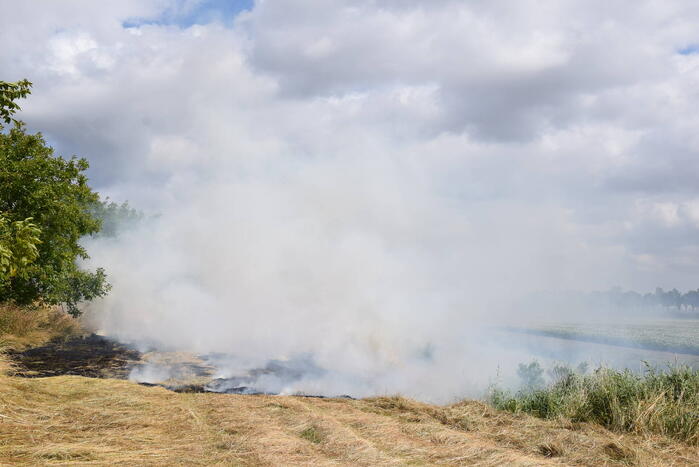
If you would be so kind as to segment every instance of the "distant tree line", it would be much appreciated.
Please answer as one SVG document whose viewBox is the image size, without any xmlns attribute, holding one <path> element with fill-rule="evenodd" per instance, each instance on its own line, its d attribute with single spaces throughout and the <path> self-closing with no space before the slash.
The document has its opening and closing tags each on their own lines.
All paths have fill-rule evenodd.
<svg viewBox="0 0 699 467">
<path fill-rule="evenodd" d="M 630 290 L 624 290 L 619 287 L 615 287 L 605 291 L 584 292 L 580 291 L 542 291 L 529 295 L 518 305 L 526 309 L 552 313 L 603 313 L 603 314 L 624 312 L 631 313 L 662 313 L 679 317 L 686 317 L 699 318 L 699 289 L 682 292 L 675 288 L 667 291 L 660 287 L 656 288 L 654 292 L 642 293 Z"/>
<path fill-rule="evenodd" d="M 699 311 L 699 289 L 694 290 L 690 290 L 684 293 L 675 288 L 666 291 L 659 287 L 653 292 L 649 292 L 644 294 L 634 291 L 624 291 L 618 287 L 602 292 L 592 292 L 588 297 L 593 300 L 597 300 L 606 304 L 622 308 L 633 309 L 661 309 L 666 311 L 685 312 L 695 313 Z"/>
</svg>

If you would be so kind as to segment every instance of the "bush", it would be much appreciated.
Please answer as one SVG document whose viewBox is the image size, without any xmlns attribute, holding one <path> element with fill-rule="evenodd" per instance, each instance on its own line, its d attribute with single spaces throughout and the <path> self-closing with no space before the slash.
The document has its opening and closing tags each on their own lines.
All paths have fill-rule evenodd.
<svg viewBox="0 0 699 467">
<path fill-rule="evenodd" d="M 564 418 L 576 422 L 588 422 L 597 423 L 615 431 L 661 434 L 699 446 L 699 371 L 683 366 L 674 366 L 664 370 L 648 367 L 640 375 L 627 370 L 620 371 L 601 367 L 588 376 L 571 371 L 544 389 L 525 389 L 515 393 L 496 389 L 491 392 L 490 401 L 496 408 L 513 412 L 524 412 L 543 418 Z"/>
</svg>

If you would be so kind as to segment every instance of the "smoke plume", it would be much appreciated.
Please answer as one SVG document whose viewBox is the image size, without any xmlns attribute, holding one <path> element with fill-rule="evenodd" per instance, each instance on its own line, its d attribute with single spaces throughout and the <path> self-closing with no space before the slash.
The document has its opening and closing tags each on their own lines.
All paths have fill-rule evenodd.
<svg viewBox="0 0 699 467">
<path fill-rule="evenodd" d="M 529 354 L 490 332 L 493 326 L 527 320 L 532 313 L 570 319 L 574 306 L 549 311 L 521 300 L 536 291 L 603 290 L 616 285 L 646 291 L 656 287 L 694 289 L 699 279 L 697 159 L 697 10 L 693 2 L 642 2 L 634 9 L 608 2 L 505 2 L 319 1 L 257 2 L 219 12 L 217 2 L 145 1 L 105 5 L 77 0 L 58 5 L 34 1 L 12 2 L 13 15 L 0 17 L 6 45 L 0 52 L 2 79 L 30 77 L 35 88 L 20 117 L 44 133 L 58 153 L 83 155 L 91 161 L 91 182 L 99 192 L 147 212 L 148 220 L 114 238 L 86 239 L 90 267 L 104 266 L 114 287 L 109 297 L 91 305 L 90 317 L 103 332 L 142 347 L 226 355 L 215 359 L 221 377 L 228 378 L 278 362 L 308 362 L 307 371 L 266 383 L 273 392 L 364 395 L 396 392 L 440 402 L 477 393 Z"/>
</svg>

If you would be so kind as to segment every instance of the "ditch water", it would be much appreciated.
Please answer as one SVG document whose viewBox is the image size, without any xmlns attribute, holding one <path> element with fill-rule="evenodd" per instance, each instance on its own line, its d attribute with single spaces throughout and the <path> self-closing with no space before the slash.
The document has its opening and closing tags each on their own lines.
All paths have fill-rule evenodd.
<svg viewBox="0 0 699 467">
<path fill-rule="evenodd" d="M 616 368 L 625 368 L 636 371 L 645 368 L 645 362 L 649 365 L 660 368 L 665 368 L 669 365 L 686 365 L 695 369 L 699 369 L 699 355 L 654 350 L 622 345 L 615 345 L 531 334 L 501 330 L 495 333 L 496 339 L 500 340 L 503 346 L 520 350 L 524 356 L 529 354 L 532 359 L 537 359 L 547 364 L 558 363 L 565 363 L 575 367 L 581 363 L 586 363 L 592 368 L 600 366 L 606 366 Z"/>
</svg>

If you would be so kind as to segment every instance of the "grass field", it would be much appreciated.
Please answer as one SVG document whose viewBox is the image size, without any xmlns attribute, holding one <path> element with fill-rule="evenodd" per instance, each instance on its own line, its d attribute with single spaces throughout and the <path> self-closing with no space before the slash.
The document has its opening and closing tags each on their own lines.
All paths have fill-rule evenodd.
<svg viewBox="0 0 699 467">
<path fill-rule="evenodd" d="M 546 323 L 523 326 L 511 326 L 506 328 L 508 331 L 550 337 L 588 342 L 641 348 L 660 351 L 699 355 L 699 320 L 686 319 L 666 320 L 640 320 L 636 322 L 614 322 L 550 324 Z"/>
</svg>

